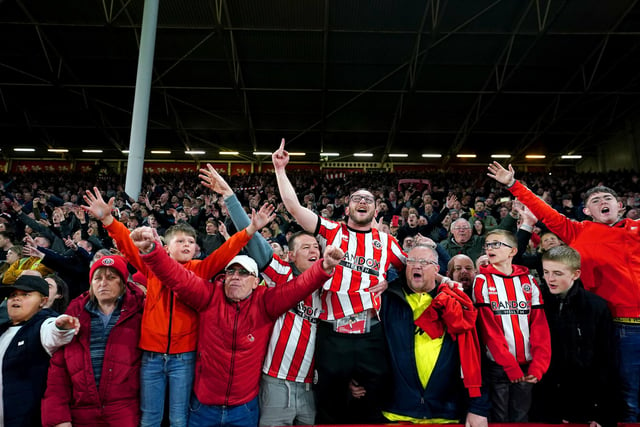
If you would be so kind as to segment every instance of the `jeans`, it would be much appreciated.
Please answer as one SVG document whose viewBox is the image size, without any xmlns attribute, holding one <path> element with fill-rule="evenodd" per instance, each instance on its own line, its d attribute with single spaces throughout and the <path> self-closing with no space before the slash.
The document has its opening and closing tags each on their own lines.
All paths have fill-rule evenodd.
<svg viewBox="0 0 640 427">
<path fill-rule="evenodd" d="M 316 412 L 314 394 L 311 388 L 311 384 L 284 380 L 262 374 L 260 386 L 259 402 L 260 406 L 260 426 L 312 425 L 315 424 L 315 416 Z"/>
<path fill-rule="evenodd" d="M 624 406 L 622 413 L 622 417 L 617 421 L 638 423 L 639 407 L 640 377 L 640 324 L 629 324 L 615 323 L 616 344 L 617 350 L 620 390 Z"/>
<path fill-rule="evenodd" d="M 145 351 L 143 353 L 140 372 L 141 376 L 141 427 L 151 427 L 160 426 L 163 418 L 165 395 L 167 384 L 169 389 L 169 419 L 171 427 L 186 427 L 188 419 L 189 398 L 191 394 L 193 382 L 196 352 L 191 352 L 176 354 L 164 354 Z"/>
<path fill-rule="evenodd" d="M 254 399 L 244 404 L 234 406 L 214 405 L 203 405 L 197 398 L 194 393 L 191 398 L 189 421 L 189 427 L 254 427 L 258 425 L 259 414 L 258 399 L 257 395 Z"/>
</svg>

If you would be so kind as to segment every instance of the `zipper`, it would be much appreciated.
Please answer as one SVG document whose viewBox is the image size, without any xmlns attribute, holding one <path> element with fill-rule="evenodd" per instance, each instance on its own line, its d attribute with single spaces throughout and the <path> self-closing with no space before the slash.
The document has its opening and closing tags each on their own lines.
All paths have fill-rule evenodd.
<svg viewBox="0 0 640 427">
<path fill-rule="evenodd" d="M 232 343 L 232 350 L 230 362 L 229 373 L 229 378 L 226 395 L 225 396 L 225 405 L 228 405 L 233 380 L 236 349 L 237 327 L 240 308 L 238 303 L 235 303 L 236 313 L 235 313 L 233 330 Z"/>
<path fill-rule="evenodd" d="M 171 342 L 172 322 L 173 318 L 174 300 L 174 296 L 173 292 L 170 292 L 170 297 L 169 316 L 168 335 L 168 339 L 166 351 L 166 354 L 170 354 Z"/>
</svg>

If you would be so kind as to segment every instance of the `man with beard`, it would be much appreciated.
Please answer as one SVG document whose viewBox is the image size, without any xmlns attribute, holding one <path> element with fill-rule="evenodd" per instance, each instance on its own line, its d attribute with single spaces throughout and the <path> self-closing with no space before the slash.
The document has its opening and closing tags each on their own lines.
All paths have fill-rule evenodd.
<svg viewBox="0 0 640 427">
<path fill-rule="evenodd" d="M 370 191 L 361 188 L 352 193 L 345 208 L 346 224 L 338 223 L 322 217 L 301 205 L 294 188 L 287 176 L 285 168 L 289 161 L 289 154 L 284 148 L 284 138 L 279 148 L 272 156 L 279 190 L 285 206 L 304 230 L 317 235 L 322 246 L 333 245 L 341 248 L 346 254 L 337 267 L 334 276 L 324 284 L 321 296 L 322 311 L 319 318 L 316 343 L 317 401 L 317 424 L 370 423 L 383 422 L 381 407 L 389 373 L 383 330 L 379 321 L 380 298 L 378 294 L 370 292 L 370 288 L 385 280 L 388 269 L 392 265 L 399 271 L 404 269 L 405 255 L 395 238 L 372 227 L 375 211 L 375 198 Z M 349 399 L 349 385 L 352 380 L 366 388 L 367 394 L 361 399 Z"/>
<path fill-rule="evenodd" d="M 469 296 L 471 296 L 473 283 L 476 274 L 476 270 L 473 261 L 467 255 L 459 254 L 451 258 L 448 264 L 447 275 L 452 280 L 461 284 L 465 293 Z"/>
</svg>

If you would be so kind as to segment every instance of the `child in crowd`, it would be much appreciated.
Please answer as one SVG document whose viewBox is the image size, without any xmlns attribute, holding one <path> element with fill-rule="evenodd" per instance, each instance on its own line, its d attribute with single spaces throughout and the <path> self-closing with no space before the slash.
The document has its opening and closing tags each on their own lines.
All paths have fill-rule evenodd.
<svg viewBox="0 0 640 427">
<path fill-rule="evenodd" d="M 537 421 L 552 423 L 583 423 L 604 425 L 614 422 L 612 403 L 615 389 L 611 378 L 615 378 L 614 327 L 611 313 L 605 300 L 584 289 L 579 281 L 581 257 L 576 250 L 567 246 L 558 246 L 542 254 L 542 265 L 549 292 L 544 308 L 550 328 L 552 349 L 551 365 L 544 378 L 534 389 L 534 405 L 531 416 Z"/>
<path fill-rule="evenodd" d="M 544 311 L 542 298 L 537 284 L 526 267 L 511 264 L 517 252 L 517 242 L 515 237 L 510 231 L 496 229 L 487 234 L 484 246 L 489 262 L 487 266 L 481 266 L 474 282 L 473 297 L 479 312 L 478 326 L 487 358 L 484 371 L 485 382 L 488 386 L 492 405 L 490 422 L 527 422 L 532 399 L 532 389 L 534 384 L 540 380 L 549 366 L 551 355 L 550 335 Z"/>
<path fill-rule="evenodd" d="M 163 418 L 166 387 L 169 391 L 169 420 L 172 427 L 187 425 L 189 400 L 193 384 L 198 323 L 198 316 L 196 312 L 176 298 L 173 292 L 164 286 L 142 261 L 137 248 L 131 240 L 128 228 L 112 216 L 114 197 L 105 202 L 99 190 L 94 187 L 94 193 L 88 191 L 84 198 L 88 205 L 84 209 L 101 221 L 128 262 L 145 275 L 147 280 L 147 294 L 143 316 L 139 346 L 143 351 L 141 370 L 141 426 L 159 426 Z M 244 232 L 238 232 L 202 261 L 193 259 L 196 245 L 196 231 L 189 224 L 179 224 L 169 228 L 164 235 L 168 255 L 200 277 L 208 280 L 224 268 L 251 238 L 256 230 L 253 225 L 249 225 Z M 266 205 L 260 210 L 274 210 Z"/>
</svg>

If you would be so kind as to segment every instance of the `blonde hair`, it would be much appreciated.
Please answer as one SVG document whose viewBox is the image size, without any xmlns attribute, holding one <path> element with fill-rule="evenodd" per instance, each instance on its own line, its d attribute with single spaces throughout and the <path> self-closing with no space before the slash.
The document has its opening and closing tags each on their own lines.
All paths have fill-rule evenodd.
<svg viewBox="0 0 640 427">
<path fill-rule="evenodd" d="M 518 244 L 515 235 L 511 232 L 506 230 L 500 229 L 495 229 L 490 231 L 486 234 L 485 241 L 491 236 L 494 235 L 503 237 L 510 246 L 517 249 Z"/>
<path fill-rule="evenodd" d="M 581 265 L 581 257 L 578 251 L 568 246 L 557 246 L 543 253 L 542 257 L 542 261 L 552 261 L 561 263 L 569 268 L 574 271 L 579 270 Z"/>
</svg>

